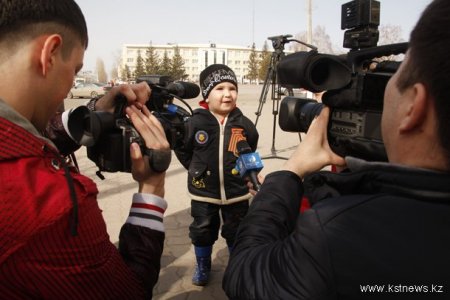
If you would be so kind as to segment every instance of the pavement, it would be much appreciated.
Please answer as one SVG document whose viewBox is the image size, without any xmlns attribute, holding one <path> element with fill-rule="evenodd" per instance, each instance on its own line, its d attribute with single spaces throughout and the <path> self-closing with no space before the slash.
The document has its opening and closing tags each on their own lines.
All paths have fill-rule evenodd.
<svg viewBox="0 0 450 300">
<path fill-rule="evenodd" d="M 174 155 L 167 173 L 165 198 L 168 203 L 168 208 L 165 213 L 164 222 L 166 236 L 163 254 L 161 260 L 161 269 L 159 279 L 153 293 L 153 299 L 189 300 L 198 299 L 228 299 L 222 289 L 221 283 L 228 260 L 229 255 L 225 240 L 220 236 L 213 249 L 211 278 L 209 284 L 204 287 L 192 286 L 191 279 L 195 264 L 195 258 L 193 250 L 188 234 L 188 228 L 192 220 L 190 213 L 190 199 L 187 194 L 187 172 L 178 161 Z M 283 132 L 278 125 L 279 115 L 274 115 L 277 105 L 277 101 L 270 98 L 270 89 L 265 102 L 259 101 L 263 85 L 240 85 L 237 104 L 244 114 L 254 122 L 257 116 L 255 112 L 261 112 L 256 125 L 260 136 L 257 152 L 263 157 L 264 168 L 261 172 L 262 175 L 278 170 L 300 142 L 299 134 Z M 133 181 L 129 173 L 103 173 L 105 180 L 100 180 L 95 173 L 97 169 L 94 163 L 87 158 L 86 150 L 83 146 L 76 154 L 81 172 L 95 181 L 99 190 L 98 203 L 103 212 L 111 242 L 117 245 L 119 232 L 128 215 L 130 207 L 132 194 L 137 191 L 137 183 Z M 65 105 L 66 109 L 82 105 L 87 99 L 65 99 Z M 186 100 L 192 107 L 196 109 L 199 98 Z M 274 116 L 276 116 L 275 136 L 274 133 Z"/>
</svg>

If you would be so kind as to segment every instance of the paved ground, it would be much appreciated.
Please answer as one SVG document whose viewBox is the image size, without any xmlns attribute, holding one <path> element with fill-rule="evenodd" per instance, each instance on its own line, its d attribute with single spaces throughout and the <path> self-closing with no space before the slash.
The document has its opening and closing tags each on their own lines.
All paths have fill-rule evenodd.
<svg viewBox="0 0 450 300">
<path fill-rule="evenodd" d="M 191 221 L 190 210 L 190 201 L 186 192 L 186 171 L 174 156 L 167 174 L 165 199 L 170 203 L 164 218 L 166 238 L 159 281 L 154 290 L 154 299 L 227 299 L 221 287 L 221 282 L 228 259 L 228 252 L 225 241 L 221 238 L 214 244 L 211 280 L 207 287 L 196 287 L 191 284 L 191 278 L 194 267 L 194 256 L 193 249 L 188 236 L 188 227 Z M 137 185 L 128 173 L 104 173 L 106 179 L 102 181 L 95 175 L 96 167 L 86 156 L 85 147 L 76 152 L 81 171 L 96 182 L 100 192 L 98 200 L 107 224 L 108 231 L 112 242 L 117 243 L 120 228 L 125 221 L 128 214 L 132 195 L 137 189 Z M 284 160 L 272 156 L 288 157 L 299 142 L 299 135 L 295 133 L 287 133 L 280 130 L 277 122 L 276 126 L 275 143 L 273 143 L 273 109 L 277 101 L 271 100 L 270 90 L 266 102 L 262 104 L 261 113 L 257 125 L 260 136 L 258 151 L 262 157 L 270 156 L 262 160 L 265 166 L 261 173 L 266 174 L 277 169 L 283 164 Z M 259 101 L 262 85 L 240 85 L 239 90 L 238 105 L 246 116 L 255 122 L 257 109 L 261 106 Z M 65 103 L 67 109 L 82 104 L 87 100 L 79 99 L 67 99 Z M 197 107 L 198 99 L 188 100 L 193 108 Z"/>
</svg>

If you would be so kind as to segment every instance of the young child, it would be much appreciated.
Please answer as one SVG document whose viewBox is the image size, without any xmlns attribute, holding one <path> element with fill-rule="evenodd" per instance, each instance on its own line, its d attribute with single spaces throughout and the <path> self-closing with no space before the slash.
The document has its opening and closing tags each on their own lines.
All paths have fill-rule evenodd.
<svg viewBox="0 0 450 300">
<path fill-rule="evenodd" d="M 245 181 L 233 171 L 235 167 L 238 156 L 236 145 L 238 141 L 246 140 L 254 152 L 256 149 L 259 136 L 254 125 L 236 106 L 238 91 L 237 79 L 233 71 L 225 65 L 215 64 L 209 66 L 200 73 L 200 86 L 204 100 L 200 102 L 202 108 L 194 110 L 193 116 L 188 120 L 185 142 L 182 148 L 174 150 L 178 159 L 188 171 L 188 191 L 191 198 L 191 213 L 193 221 L 189 228 L 190 232 L 190 237 L 194 246 L 197 264 L 192 280 L 193 285 L 206 285 L 208 281 L 211 267 L 211 260 L 212 246 L 217 239 L 220 226 L 220 212 L 222 216 L 223 224 L 221 230 L 221 236 L 225 239 L 231 252 L 238 226 L 248 210 L 251 195 Z"/>
</svg>

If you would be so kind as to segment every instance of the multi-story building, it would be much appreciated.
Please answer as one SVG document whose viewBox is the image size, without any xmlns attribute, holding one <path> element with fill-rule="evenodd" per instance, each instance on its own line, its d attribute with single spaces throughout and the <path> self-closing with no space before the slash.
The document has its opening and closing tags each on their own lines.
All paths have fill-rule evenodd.
<svg viewBox="0 0 450 300">
<path fill-rule="evenodd" d="M 152 45 L 160 60 L 164 56 L 164 52 L 167 52 L 168 57 L 172 58 L 174 54 L 174 48 L 178 46 L 181 56 L 184 60 L 184 67 L 190 81 L 198 82 L 200 73 L 203 69 L 212 64 L 218 63 L 227 65 L 234 70 L 238 80 L 242 83 L 247 81 L 246 76 L 248 72 L 249 57 L 252 50 L 251 47 L 245 47 L 228 45 L 224 45 L 211 43 L 212 44 L 180 44 Z M 125 44 L 122 48 L 122 61 L 118 71 L 120 76 L 126 64 L 131 72 L 134 72 L 139 50 L 141 57 L 145 60 L 147 50 L 150 45 L 138 44 Z M 259 58 L 262 51 L 261 49 L 255 49 Z"/>
</svg>

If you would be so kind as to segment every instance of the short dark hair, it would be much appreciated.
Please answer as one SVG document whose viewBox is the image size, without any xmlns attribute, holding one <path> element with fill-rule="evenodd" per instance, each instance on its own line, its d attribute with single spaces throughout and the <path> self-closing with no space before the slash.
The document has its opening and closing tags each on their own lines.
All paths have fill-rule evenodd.
<svg viewBox="0 0 450 300">
<path fill-rule="evenodd" d="M 65 51 L 73 47 L 74 43 L 73 38 L 77 38 L 86 49 L 88 42 L 88 35 L 86 22 L 83 13 L 77 4 L 72 0 L 0 0 L 0 42 L 5 40 L 10 41 L 18 40 L 29 37 L 32 38 L 41 34 L 50 33 L 58 33 L 63 36 L 65 44 Z"/>
<path fill-rule="evenodd" d="M 408 63 L 404 67 L 402 72 L 399 76 L 397 83 L 399 90 L 403 91 L 415 83 L 420 82 L 424 84 L 433 98 L 437 114 L 438 133 L 440 140 L 442 146 L 446 152 L 448 166 L 450 167 L 450 125 L 450 97 L 449 93 L 450 79 L 450 61 L 448 54 L 450 47 L 450 1 L 446 0 L 434 0 L 428 6 L 422 14 L 418 22 L 411 33 L 408 54 Z"/>
</svg>

